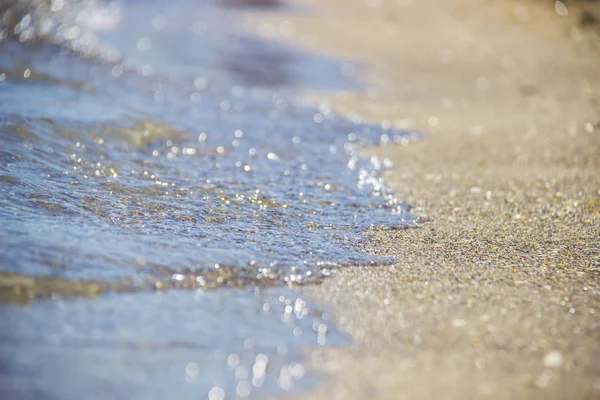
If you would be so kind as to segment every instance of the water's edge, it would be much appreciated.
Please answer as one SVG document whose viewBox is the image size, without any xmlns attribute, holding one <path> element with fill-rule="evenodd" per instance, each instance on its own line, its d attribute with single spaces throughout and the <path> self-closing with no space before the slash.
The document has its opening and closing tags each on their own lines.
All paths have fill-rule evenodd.
<svg viewBox="0 0 600 400">
<path fill-rule="evenodd" d="M 288 287 L 319 283 L 340 268 L 391 262 L 359 251 L 366 231 L 412 227 L 417 220 L 383 183 L 379 172 L 391 165 L 385 160 L 361 158 L 359 152 L 364 145 L 407 142 L 419 135 L 345 120 L 326 108 L 312 109 L 295 102 L 294 93 L 303 88 L 349 87 L 354 84 L 343 77 L 339 61 L 320 58 L 235 30 L 235 2 L 173 3 L 124 1 L 119 4 L 15 1 L 3 3 L 0 48 L 0 308 L 3 329 L 0 338 L 0 394 L 13 398 L 150 398 L 206 396 L 211 399 L 254 397 L 311 386 L 316 378 L 306 376 L 300 350 L 307 346 L 342 345 L 348 340 L 328 322 L 329 315 Z"/>
</svg>

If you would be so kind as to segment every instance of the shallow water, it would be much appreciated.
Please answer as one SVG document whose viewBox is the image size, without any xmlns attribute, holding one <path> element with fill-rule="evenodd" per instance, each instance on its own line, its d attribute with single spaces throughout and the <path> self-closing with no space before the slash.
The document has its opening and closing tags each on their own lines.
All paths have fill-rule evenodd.
<svg viewBox="0 0 600 400">
<path fill-rule="evenodd" d="M 0 314 L 4 327 L 0 334 L 0 395 L 4 398 L 45 398 L 68 399 L 97 398 L 149 399 L 182 398 L 243 398 L 255 393 L 264 395 L 286 390 L 307 388 L 314 384 L 314 378 L 307 375 L 299 351 L 302 347 L 345 343 L 344 337 L 328 326 L 327 315 L 288 290 L 272 289 L 265 291 L 224 289 L 216 292 L 193 292 L 171 291 L 165 293 L 111 294 L 99 298 L 35 303 L 26 309 L 10 306 L 0 307 Z"/>
<path fill-rule="evenodd" d="M 340 62 L 316 57 L 241 31 L 236 4 L 247 6 L 254 2 L 128 1 L 104 8 L 99 5 L 81 21 L 64 10 L 51 16 L 65 25 L 43 42 L 5 38 L 0 45 L 0 271 L 23 275 L 127 284 L 134 293 L 137 289 L 247 287 L 195 292 L 109 294 L 99 298 L 35 303 L 26 308 L 2 306 L 0 312 L 5 329 L 2 336 L 0 386 L 18 397 L 34 397 L 41 391 L 53 397 L 164 397 L 163 391 L 184 398 L 198 392 L 205 396 L 216 386 L 232 394 L 243 380 L 241 394 L 267 393 L 276 388 L 281 368 L 269 369 L 267 383 L 254 386 L 251 377 L 232 381 L 230 368 L 217 360 L 240 350 L 245 340 L 254 341 L 247 360 L 262 354 L 282 366 L 300 362 L 299 348 L 317 342 L 320 322 L 300 318 L 297 326 L 311 337 L 295 334 L 280 313 L 263 312 L 295 296 L 280 289 L 264 289 L 258 294 L 251 288 L 318 281 L 344 266 L 387 262 L 360 252 L 358 246 L 368 229 L 404 227 L 414 223 L 414 218 L 382 183 L 377 174 L 386 163 L 357 156 L 362 144 L 410 140 L 415 134 L 391 131 L 344 120 L 327 109 L 311 109 L 292 100 L 296 90 L 349 88 L 354 84 L 344 79 Z M 192 384 L 183 372 L 189 363 L 212 367 L 195 374 Z M 342 342 L 341 336 L 330 326 L 328 344 Z M 74 26 L 88 26 L 73 38 L 66 34 Z M 282 355 L 277 350 L 282 342 L 288 350 Z M 264 7 L 280 3 L 257 2 Z"/>
</svg>

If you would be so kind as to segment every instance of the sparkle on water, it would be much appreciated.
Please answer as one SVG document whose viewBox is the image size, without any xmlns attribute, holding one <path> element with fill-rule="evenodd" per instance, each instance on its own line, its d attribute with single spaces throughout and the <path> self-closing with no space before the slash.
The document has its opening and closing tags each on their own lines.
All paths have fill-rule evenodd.
<svg viewBox="0 0 600 400">
<path fill-rule="evenodd" d="M 315 57 L 235 30 L 235 4 L 249 5 L 253 2 L 194 2 L 188 0 L 109 3 L 52 1 L 41 9 L 26 8 L 28 1 L 12 1 L 13 8 L 4 9 L 3 23 L 19 16 L 16 27 L 0 43 L 0 270 L 14 274 L 58 277 L 63 279 L 123 282 L 141 286 L 198 288 L 227 286 L 250 287 L 318 281 L 340 266 L 387 262 L 360 252 L 357 246 L 368 229 L 404 227 L 414 223 L 414 218 L 382 183 L 377 173 L 388 164 L 375 158 L 366 161 L 357 155 L 361 144 L 407 141 L 415 135 L 364 125 L 340 118 L 324 107 L 315 111 L 290 100 L 296 88 L 330 89 L 347 86 L 340 62 Z M 251 289 L 222 289 L 213 293 L 176 292 L 161 294 L 111 294 L 98 298 L 34 304 L 27 310 L 10 306 L 0 307 L 1 318 L 6 324 L 0 349 L 2 362 L 0 386 L 18 394 L 52 393 L 59 398 L 93 397 L 97 394 L 119 393 L 119 397 L 161 396 L 162 390 L 185 397 L 201 389 L 212 399 L 228 397 L 231 392 L 242 398 L 262 387 L 260 375 L 274 375 L 264 388 L 288 389 L 305 374 L 297 350 L 306 344 L 325 344 L 325 331 L 339 343 L 341 336 L 314 318 L 301 319 L 290 331 L 279 315 L 264 314 L 280 296 L 271 289 L 257 296 Z M 256 344 L 245 352 L 237 347 L 249 340 Z M 285 303 L 285 299 L 284 316 L 297 305 Z M 279 2 L 257 2 L 266 8 Z M 280 355 L 280 345 L 293 350 Z M 33 40 L 49 36 L 50 42 Z"/>
</svg>

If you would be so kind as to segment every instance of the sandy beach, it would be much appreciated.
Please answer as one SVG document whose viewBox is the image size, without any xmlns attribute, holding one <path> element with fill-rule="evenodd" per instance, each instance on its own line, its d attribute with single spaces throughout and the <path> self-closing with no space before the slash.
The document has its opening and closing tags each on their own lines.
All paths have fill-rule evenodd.
<svg viewBox="0 0 600 400">
<path fill-rule="evenodd" d="M 346 73 L 365 84 L 361 92 L 306 93 L 306 99 L 364 121 L 429 132 L 421 142 L 371 149 L 368 154 L 395 163 L 382 177 L 401 199 L 414 205 L 413 212 L 427 218 L 420 228 L 374 233 L 367 251 L 397 258 L 394 265 L 387 267 L 344 268 L 320 286 L 304 288 L 304 293 L 332 310 L 337 324 L 354 342 L 349 348 L 329 349 L 309 353 L 312 369 L 326 374 L 326 384 L 305 398 L 456 399 L 595 399 L 600 398 L 600 46 L 596 4 L 470 0 L 384 1 L 304 1 L 298 4 L 308 13 L 251 15 L 252 24 L 268 36 L 294 43 L 311 50 L 348 60 Z"/>
<path fill-rule="evenodd" d="M 0 62 L 4 92 L 2 136 L 2 238 L 4 262 L 0 277 L 0 305 L 2 328 L 0 391 L 10 397 L 58 397 L 193 398 L 205 394 L 212 399 L 274 395 L 321 399 L 600 399 L 600 1 L 568 0 L 291 0 L 291 8 L 276 0 L 199 2 L 200 6 L 234 7 L 235 19 L 225 19 L 220 10 L 175 8 L 172 24 L 153 7 L 162 2 L 129 2 L 120 44 L 131 41 L 133 55 L 142 52 L 154 61 L 130 76 L 118 64 L 105 70 L 54 46 L 28 47 L 32 4 L 48 13 L 48 1 L 6 2 L 19 7 L 2 17 L 19 41 L 8 37 Z M 330 278 L 319 262 L 324 258 L 353 265 L 352 251 L 313 227 L 366 226 L 380 220 L 393 227 L 399 219 L 370 219 L 387 204 L 370 195 L 363 209 L 352 204 L 356 179 L 340 179 L 339 203 L 331 201 L 339 177 L 347 172 L 348 158 L 335 158 L 340 130 L 316 129 L 315 106 L 358 122 L 423 133 L 422 139 L 364 149 L 374 164 L 392 165 L 380 178 L 420 219 L 416 227 L 367 231 L 362 251 L 395 260 L 389 265 L 338 268 Z M 279 119 L 279 110 L 288 107 L 279 89 L 345 86 L 300 79 L 303 67 L 327 81 L 342 77 L 361 86 L 355 91 L 305 91 L 298 97 L 310 107 Z M 315 274 L 284 261 L 280 270 L 275 259 L 307 264 L 307 249 L 320 251 L 311 259 L 319 278 L 276 295 L 261 286 L 284 286 Z M 66 15 L 55 42 L 84 55 L 75 41 L 82 29 Z M 63 86 L 72 76 L 92 77 L 95 90 Z M 144 75 L 164 66 L 165 87 Z M 119 122 L 137 114 L 154 118 L 132 126 Z M 265 90 L 243 102 L 244 85 Z M 307 203 L 304 194 L 321 186 L 326 190 Z M 229 23 L 250 30 L 247 37 L 225 28 Z M 315 375 L 322 378 L 311 392 L 302 391 Z M 286 45 L 265 46 L 254 34 Z M 238 262 L 268 253 L 267 262 Z M 258 195 L 260 184 L 275 197 Z M 52 12 L 61 10 L 63 2 L 52 2 Z M 181 132 L 169 120 L 190 127 Z M 344 206 L 322 214 L 323 207 Z"/>
</svg>

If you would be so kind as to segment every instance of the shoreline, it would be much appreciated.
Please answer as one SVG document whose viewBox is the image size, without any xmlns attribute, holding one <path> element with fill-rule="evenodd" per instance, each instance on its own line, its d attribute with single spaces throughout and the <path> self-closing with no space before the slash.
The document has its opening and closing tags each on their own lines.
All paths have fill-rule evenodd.
<svg viewBox="0 0 600 400">
<path fill-rule="evenodd" d="M 414 204 L 414 213 L 430 218 L 418 229 L 375 233 L 365 251 L 397 258 L 394 266 L 343 268 L 321 285 L 300 290 L 333 312 L 335 324 L 355 342 L 347 348 L 310 350 L 308 356 L 312 370 L 325 373 L 327 384 L 301 398 L 446 398 L 455 399 L 478 398 L 596 398 L 600 396 L 600 142 L 600 75 L 600 43 L 597 26 L 579 25 L 587 12 L 568 2 L 568 17 L 560 6 L 542 2 L 491 2 L 467 0 L 451 4 L 434 0 L 419 2 L 351 2 L 336 0 L 325 4 L 304 0 L 315 15 L 266 14 L 250 16 L 250 24 L 266 32 L 285 31 L 274 37 L 314 51 L 350 60 L 353 71 L 366 67 L 364 92 L 308 93 L 305 97 L 315 103 L 325 103 L 344 116 L 359 115 L 367 122 L 384 122 L 400 129 L 427 129 L 429 136 L 407 146 L 387 146 L 366 151 L 367 155 L 392 160 L 395 167 L 383 175 L 388 186 L 396 192 L 399 199 Z"/>
</svg>

